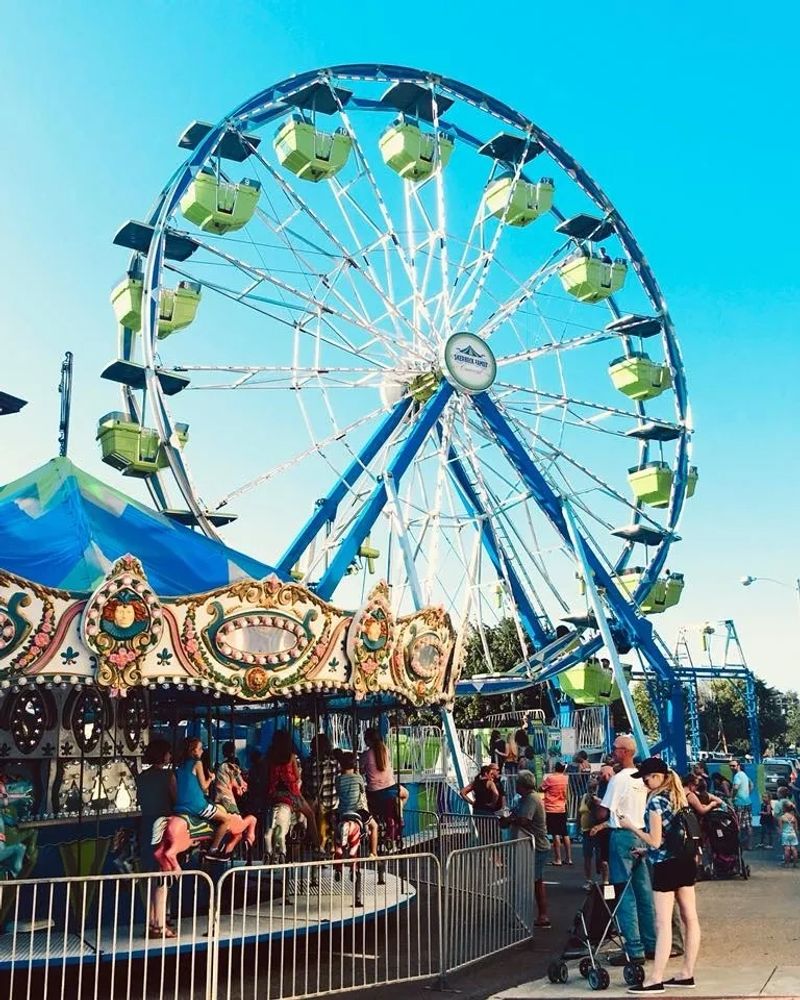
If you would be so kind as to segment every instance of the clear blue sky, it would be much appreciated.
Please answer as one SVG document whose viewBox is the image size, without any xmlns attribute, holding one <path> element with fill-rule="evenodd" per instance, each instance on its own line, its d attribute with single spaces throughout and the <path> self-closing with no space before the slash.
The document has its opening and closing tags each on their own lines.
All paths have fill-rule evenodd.
<svg viewBox="0 0 800 1000">
<path fill-rule="evenodd" d="M 215 120 L 251 93 L 296 71 L 347 61 L 390 61 L 437 70 L 482 88 L 530 115 L 566 146 L 602 184 L 634 230 L 664 288 L 683 348 L 697 432 L 694 456 L 703 477 L 669 564 L 688 576 L 680 609 L 661 619 L 668 640 L 680 623 L 733 617 L 753 666 L 770 682 L 797 687 L 800 656 L 800 604 L 791 591 L 766 583 L 744 590 L 737 579 L 747 572 L 790 582 L 799 574 L 797 384 L 800 365 L 796 236 L 800 226 L 796 91 L 797 8 L 786 2 L 764 16 L 750 4 L 531 4 L 527 5 L 327 3 L 92 2 L 31 6 L 12 1 L 4 5 L 0 53 L 0 110 L 5 192 L 0 231 L 0 387 L 31 400 L 24 416 L 0 421 L 1 480 L 6 481 L 51 457 L 56 448 L 58 367 L 64 349 L 74 350 L 77 366 L 72 458 L 83 467 L 115 482 L 98 458 L 93 438 L 97 416 L 115 406 L 115 391 L 97 377 L 115 350 L 115 330 L 107 293 L 124 265 L 110 239 L 121 221 L 144 212 L 178 161 L 175 138 L 192 118 Z"/>
</svg>

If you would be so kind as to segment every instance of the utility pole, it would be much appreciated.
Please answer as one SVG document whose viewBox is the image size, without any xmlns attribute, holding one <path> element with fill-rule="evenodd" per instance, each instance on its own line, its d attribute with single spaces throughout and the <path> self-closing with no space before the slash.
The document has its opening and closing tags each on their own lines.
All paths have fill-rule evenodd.
<svg viewBox="0 0 800 1000">
<path fill-rule="evenodd" d="M 61 398 L 61 406 L 59 430 L 59 457 L 66 457 L 68 448 L 69 429 L 72 389 L 73 355 L 71 351 L 67 351 L 61 366 L 61 377 L 59 387 L 59 391 Z"/>
</svg>

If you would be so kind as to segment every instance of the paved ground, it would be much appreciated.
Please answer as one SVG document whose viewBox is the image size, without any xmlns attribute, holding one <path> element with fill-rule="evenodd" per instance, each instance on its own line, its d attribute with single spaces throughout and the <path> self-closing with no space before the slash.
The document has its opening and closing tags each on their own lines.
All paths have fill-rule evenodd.
<svg viewBox="0 0 800 1000">
<path fill-rule="evenodd" d="M 757 851 L 746 855 L 753 871 L 750 881 L 735 880 L 703 883 L 697 887 L 703 939 L 697 973 L 699 988 L 688 994 L 696 998 L 771 997 L 800 998 L 800 870 L 778 868 L 776 858 Z M 532 944 L 520 946 L 447 977 L 446 989 L 456 991 L 463 1000 L 521 1000 L 550 997 L 566 1000 L 592 993 L 575 969 L 567 986 L 554 987 L 544 979 L 548 962 L 559 951 L 583 898 L 579 867 L 569 870 L 548 868 L 548 879 L 558 872 L 559 884 L 549 887 L 554 930 L 538 933 Z M 381 990 L 381 1000 L 415 1000 L 424 992 L 418 983 Z M 613 969 L 612 987 L 601 995 L 609 997 L 625 996 L 620 972 Z"/>
</svg>

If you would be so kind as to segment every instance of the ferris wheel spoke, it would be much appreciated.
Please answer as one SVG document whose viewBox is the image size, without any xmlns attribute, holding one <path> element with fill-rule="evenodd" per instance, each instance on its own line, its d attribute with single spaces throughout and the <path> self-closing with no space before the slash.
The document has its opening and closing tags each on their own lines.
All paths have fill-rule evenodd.
<svg viewBox="0 0 800 1000">
<path fill-rule="evenodd" d="M 536 294 L 539 288 L 552 277 L 556 270 L 559 262 L 559 258 L 572 243 L 565 243 L 552 252 L 545 262 L 507 299 L 496 309 L 489 316 L 486 321 L 476 333 L 487 341 L 497 329 L 514 316 L 517 311 Z"/>
<path fill-rule="evenodd" d="M 451 333 L 450 320 L 450 284 L 447 216 L 443 174 L 441 166 L 439 136 L 440 129 L 439 106 L 435 83 L 431 81 L 430 85 L 434 138 L 434 168 L 433 175 L 436 197 L 437 236 L 439 243 L 440 270 L 441 278 L 440 299 L 444 331 L 443 340 Z"/>
<path fill-rule="evenodd" d="M 484 289 L 490 276 L 497 252 L 500 244 L 500 240 L 506 228 L 506 215 L 504 212 L 495 227 L 490 245 L 483 257 L 475 290 L 468 304 L 459 314 L 459 325 L 469 326 L 475 314 Z M 509 192 L 509 198 L 513 197 L 522 172 L 531 140 L 530 132 L 526 139 L 522 153 L 515 167 Z M 483 198 L 478 204 L 483 206 Z"/>
<path fill-rule="evenodd" d="M 576 406 L 596 410 L 610 415 L 626 417 L 639 422 L 644 415 L 641 409 L 633 410 L 627 410 L 582 398 L 560 393 L 554 393 L 532 386 L 523 386 L 516 384 L 495 381 L 493 388 L 506 391 L 508 395 L 504 396 L 505 405 L 510 405 L 508 401 L 510 397 L 517 394 L 534 396 L 550 400 L 557 404 L 567 406 Z M 660 426 L 677 431 L 682 430 L 680 425 L 664 419 L 659 418 L 658 422 Z"/>
<path fill-rule="evenodd" d="M 500 527 L 494 515 L 494 506 L 481 463 L 475 460 L 475 446 L 470 428 L 467 411 L 463 408 L 458 431 L 464 435 L 467 467 L 464 471 L 465 477 L 461 479 L 461 488 L 472 492 L 466 496 L 485 517 L 484 527 L 488 534 L 490 556 L 508 594 L 513 594 L 515 599 L 511 604 L 517 633 L 524 648 L 523 636 L 526 631 L 534 645 L 545 643 L 547 636 L 533 602 L 511 565 Z M 525 612 L 525 628 L 520 618 L 520 604 Z M 454 453 L 454 460 L 458 460 L 458 454 Z"/>
<path fill-rule="evenodd" d="M 527 361 L 550 354 L 575 350 L 593 344 L 610 340 L 617 339 L 617 335 L 612 332 L 602 330 L 592 332 L 581 336 L 544 345 L 509 355 L 502 355 L 496 359 L 498 368 L 505 367 L 518 362 Z"/>
<path fill-rule="evenodd" d="M 385 229 L 385 234 L 397 252 L 397 257 L 410 288 L 414 290 L 414 276 L 395 225 L 389 212 L 388 207 L 379 188 L 360 140 L 336 90 L 329 78 L 327 83 L 345 130 L 353 145 L 353 151 L 369 184 Z M 391 268 L 387 262 L 387 281 L 391 273 Z M 339 184 L 338 180 L 334 179 L 335 184 Z M 380 227 L 376 227 L 380 232 Z"/>
<path fill-rule="evenodd" d="M 346 426 L 337 430 L 326 438 L 315 443 L 289 459 L 264 472 L 221 497 L 215 505 L 215 510 L 225 506 L 232 500 L 243 495 L 258 486 L 263 485 L 282 473 L 286 472 L 314 454 L 319 454 L 327 447 L 337 442 L 358 428 L 375 420 L 383 412 L 381 407 L 359 417 Z"/>
<path fill-rule="evenodd" d="M 385 348 L 397 357 L 394 343 L 390 335 L 378 330 L 362 319 L 352 311 L 349 316 L 330 305 L 318 302 L 314 296 L 300 289 L 264 270 L 204 241 L 197 240 L 198 245 L 237 268 L 252 278 L 256 278 L 291 295 L 299 302 L 305 305 L 308 315 L 324 320 L 330 327 L 333 317 L 374 337 L 378 337 Z M 353 346 L 338 328 L 334 328 L 338 334 L 353 350 Z M 252 292 L 248 297 L 252 298 Z"/>
<path fill-rule="evenodd" d="M 397 309 L 393 298 L 381 284 L 374 269 L 368 249 L 362 246 L 357 246 L 351 250 L 339 239 L 332 229 L 283 176 L 256 151 L 252 153 L 275 180 L 286 197 L 292 201 L 332 244 L 354 272 L 362 278 L 383 303 L 387 315 L 391 317 L 393 322 L 402 321 L 410 330 L 412 335 L 418 333 L 415 323 Z M 349 227 L 351 234 L 355 237 L 353 229 Z"/>
<path fill-rule="evenodd" d="M 318 315 L 309 317 L 306 305 L 292 305 L 254 295 L 253 291 L 241 292 L 204 279 L 198 279 L 197 275 L 171 265 L 168 269 L 188 280 L 201 280 L 203 286 L 222 296 L 266 317 L 296 334 L 300 331 L 306 337 L 320 343 L 324 343 L 334 350 L 344 352 L 361 362 L 372 364 L 377 368 L 388 369 L 393 366 L 374 357 L 366 352 L 375 344 L 386 346 L 382 338 L 374 337 L 358 346 L 345 336 L 340 329 L 327 321 L 327 317 Z M 262 303 L 272 304 L 288 311 L 303 312 L 304 321 L 291 320 L 262 307 Z M 336 339 L 325 336 L 319 329 L 322 322 L 331 331 Z M 308 329 L 308 318 L 313 318 L 317 321 L 316 329 Z M 174 370 L 185 370 L 186 366 L 177 365 Z"/>
<path fill-rule="evenodd" d="M 562 460 L 585 476 L 606 494 L 620 503 L 625 509 L 638 514 L 659 530 L 663 530 L 657 521 L 642 511 L 640 507 L 627 496 L 623 495 L 605 480 L 565 451 L 558 447 L 545 436 L 532 428 L 522 424 L 501 405 L 495 401 L 497 408 L 522 437 L 529 436 L 550 450 L 553 456 Z M 574 501 L 579 499 L 581 491 L 574 489 L 565 477 L 564 484 L 567 488 L 567 495 Z M 596 520 L 609 530 L 618 527 L 597 517 Z"/>
</svg>

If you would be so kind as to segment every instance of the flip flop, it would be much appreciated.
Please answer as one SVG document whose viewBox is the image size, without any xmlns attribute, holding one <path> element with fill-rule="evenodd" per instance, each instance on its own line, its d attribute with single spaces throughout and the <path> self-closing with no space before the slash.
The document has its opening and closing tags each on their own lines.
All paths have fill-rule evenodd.
<svg viewBox="0 0 800 1000">
<path fill-rule="evenodd" d="M 177 936 L 174 930 L 169 926 L 161 927 L 160 925 L 150 924 L 149 927 L 149 934 L 153 937 L 176 938 Z"/>
</svg>

